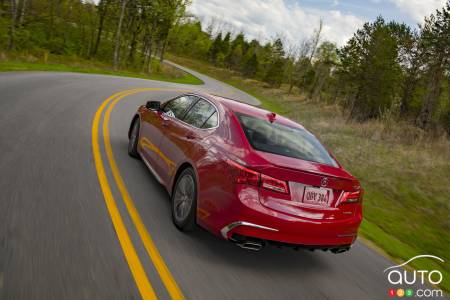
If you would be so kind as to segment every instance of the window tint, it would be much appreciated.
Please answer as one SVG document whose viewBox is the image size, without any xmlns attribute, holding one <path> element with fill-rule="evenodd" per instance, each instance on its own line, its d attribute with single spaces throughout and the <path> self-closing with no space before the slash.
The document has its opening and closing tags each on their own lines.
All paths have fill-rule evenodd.
<svg viewBox="0 0 450 300">
<path fill-rule="evenodd" d="M 267 120 L 260 119 L 242 114 L 237 114 L 239 120 L 247 138 L 253 148 L 257 150 L 300 159 L 311 161 L 334 166 L 338 165 L 328 152 L 312 134 L 305 130 L 300 128 L 295 128 L 275 123 L 271 123 Z"/>
<path fill-rule="evenodd" d="M 218 114 L 216 110 L 204 123 L 202 126 L 202 128 L 211 128 L 217 126 L 218 122 Z"/>
<path fill-rule="evenodd" d="M 196 97 L 188 96 L 183 96 L 178 98 L 177 98 L 169 102 L 164 106 L 163 110 L 167 115 L 181 119 L 186 111 L 197 98 Z"/>
<path fill-rule="evenodd" d="M 215 111 L 215 110 L 214 106 L 207 101 L 203 100 L 199 100 L 189 111 L 183 120 L 187 123 L 193 126 L 200 128 L 210 117 Z"/>
</svg>

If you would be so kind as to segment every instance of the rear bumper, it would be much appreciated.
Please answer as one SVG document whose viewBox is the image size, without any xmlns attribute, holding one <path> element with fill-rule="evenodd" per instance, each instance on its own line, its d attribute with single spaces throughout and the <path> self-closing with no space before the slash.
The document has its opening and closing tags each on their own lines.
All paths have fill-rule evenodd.
<svg viewBox="0 0 450 300">
<path fill-rule="evenodd" d="M 272 210 L 262 205 L 258 199 L 249 200 L 249 197 L 241 198 L 238 193 L 237 202 L 239 206 L 235 208 L 233 213 L 228 215 L 230 220 L 220 228 L 221 235 L 226 239 L 232 239 L 233 235 L 243 236 L 260 239 L 265 241 L 309 248 L 317 248 L 346 247 L 351 245 L 356 239 L 359 226 L 362 220 L 362 214 L 360 208 L 355 215 L 348 218 L 337 220 L 320 220 L 297 217 Z"/>
</svg>

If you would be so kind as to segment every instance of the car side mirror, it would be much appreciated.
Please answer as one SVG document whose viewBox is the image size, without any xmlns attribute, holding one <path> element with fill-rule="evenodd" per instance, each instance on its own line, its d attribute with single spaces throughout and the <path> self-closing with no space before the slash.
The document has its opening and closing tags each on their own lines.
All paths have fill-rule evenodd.
<svg viewBox="0 0 450 300">
<path fill-rule="evenodd" d="M 148 101 L 146 104 L 146 108 L 150 110 L 159 111 L 161 108 L 161 102 L 159 101 Z"/>
</svg>

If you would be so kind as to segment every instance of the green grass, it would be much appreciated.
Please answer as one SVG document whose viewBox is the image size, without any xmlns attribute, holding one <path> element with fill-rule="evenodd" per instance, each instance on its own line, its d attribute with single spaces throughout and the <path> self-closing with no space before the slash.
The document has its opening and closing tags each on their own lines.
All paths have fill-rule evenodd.
<svg viewBox="0 0 450 300">
<path fill-rule="evenodd" d="M 176 72 L 164 72 L 152 74 L 147 74 L 124 70 L 115 71 L 105 66 L 99 66 L 83 62 L 75 64 L 57 63 L 31 62 L 16 60 L 8 60 L 4 61 L 0 61 L 0 72 L 13 71 L 45 71 L 68 72 L 86 73 L 95 74 L 101 74 L 118 76 L 138 78 L 171 82 L 196 85 L 203 84 L 203 81 L 192 75 L 184 72 L 180 74 L 172 75 Z"/>
<path fill-rule="evenodd" d="M 362 124 L 346 121 L 346 116 L 337 105 L 326 105 L 325 103 L 308 101 L 297 89 L 293 95 L 288 96 L 286 92 L 287 88 L 272 89 L 257 81 L 244 79 L 237 74 L 228 70 L 219 69 L 200 61 L 172 56 L 168 59 L 223 81 L 247 92 L 260 99 L 263 107 L 286 116 L 301 123 L 312 132 L 334 153 L 345 168 L 358 178 L 365 189 L 364 206 L 364 220 L 360 229 L 360 235 L 371 241 L 396 261 L 405 261 L 414 256 L 422 254 L 431 254 L 441 257 L 445 262 L 441 263 L 428 259 L 420 259 L 412 262 L 411 267 L 418 269 L 426 269 L 435 268 L 441 270 L 444 279 L 440 286 L 443 290 L 450 291 L 450 271 L 449 267 L 450 251 L 450 144 L 448 137 L 434 138 L 428 137 L 426 133 L 408 125 L 394 120 L 373 121 Z"/>
</svg>

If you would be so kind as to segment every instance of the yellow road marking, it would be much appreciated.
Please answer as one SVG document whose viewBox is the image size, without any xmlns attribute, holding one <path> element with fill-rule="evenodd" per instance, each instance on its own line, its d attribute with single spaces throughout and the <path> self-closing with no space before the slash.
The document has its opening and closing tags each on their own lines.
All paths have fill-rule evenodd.
<svg viewBox="0 0 450 300">
<path fill-rule="evenodd" d="M 99 181 L 106 205 L 125 257 L 135 281 L 142 298 L 145 299 L 158 299 L 147 277 L 134 247 L 129 236 L 111 191 L 106 175 L 101 156 L 98 138 L 99 132 L 98 132 L 101 115 L 105 107 L 113 98 L 123 96 L 128 91 L 125 91 L 114 94 L 103 102 L 97 111 L 95 115 L 92 127 L 92 143 L 95 165 Z"/>
<path fill-rule="evenodd" d="M 152 260 L 159 275 L 170 295 L 172 299 L 185 299 L 181 291 L 156 247 L 141 218 L 127 190 L 114 158 L 109 135 L 109 123 L 111 111 L 118 102 L 128 95 L 144 91 L 145 90 L 138 90 L 119 95 L 109 106 L 105 113 L 103 124 L 103 134 L 106 153 L 116 183 L 118 187 L 127 209 L 148 254 Z M 170 89 L 146 89 L 149 90 L 164 90 L 168 91 Z M 180 90 L 170 90 L 173 91 L 182 91 Z"/>
</svg>

